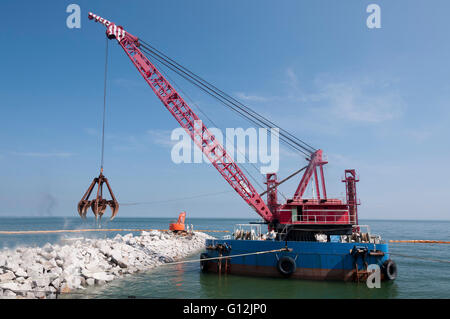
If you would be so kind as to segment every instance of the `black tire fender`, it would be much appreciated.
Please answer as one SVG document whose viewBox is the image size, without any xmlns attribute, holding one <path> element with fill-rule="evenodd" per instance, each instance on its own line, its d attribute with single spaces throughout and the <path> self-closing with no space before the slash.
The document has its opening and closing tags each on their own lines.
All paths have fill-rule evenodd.
<svg viewBox="0 0 450 319">
<path fill-rule="evenodd" d="M 206 259 L 210 258 L 209 254 L 207 253 L 202 253 L 200 256 L 200 268 L 202 272 L 207 272 L 208 268 L 208 264 L 209 262 L 208 260 L 204 260 L 202 259 Z"/>
<path fill-rule="evenodd" d="M 397 266 L 395 262 L 393 260 L 389 259 L 383 263 L 383 271 L 385 275 L 388 280 L 392 280 L 396 279 L 397 275 Z"/>
<path fill-rule="evenodd" d="M 292 275 L 295 272 L 296 268 L 296 263 L 294 259 L 288 256 L 283 256 L 278 260 L 277 264 L 277 268 L 278 270 L 283 276 L 288 277 Z"/>
</svg>

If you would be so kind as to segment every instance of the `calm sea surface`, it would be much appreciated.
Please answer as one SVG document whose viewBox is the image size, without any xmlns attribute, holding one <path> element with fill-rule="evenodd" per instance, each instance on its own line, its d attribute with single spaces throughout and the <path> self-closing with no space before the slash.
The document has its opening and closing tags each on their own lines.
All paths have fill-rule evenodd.
<svg viewBox="0 0 450 319">
<path fill-rule="evenodd" d="M 70 298 L 124 298 L 131 296 L 146 298 L 450 298 L 450 264 L 436 260 L 450 260 L 450 245 L 440 244 L 400 244 L 390 243 L 390 251 L 398 266 L 398 279 L 391 283 L 383 283 L 380 289 L 368 289 L 364 283 L 321 282 L 265 278 L 255 278 L 227 275 L 204 274 L 200 272 L 198 263 L 191 263 L 175 265 L 165 265 L 153 270 L 116 280 L 106 286 L 89 288 L 78 294 L 71 295 Z M 359 223 L 370 225 L 372 233 L 381 234 L 384 240 L 421 239 L 429 239 L 450 241 L 450 221 L 398 221 L 364 220 Z M 47 230 L 91 228 L 95 227 L 93 220 L 82 221 L 78 218 L 51 217 L 41 218 L 0 218 L 0 230 Z M 96 233 L 51 234 L 39 235 L 0 235 L 0 248 L 11 248 L 19 246 L 41 246 L 48 242 L 55 243 L 65 239 L 84 236 L 102 238 L 115 236 L 118 232 L 100 232 Z M 167 229 L 170 219 L 160 218 L 118 218 L 111 222 L 104 221 L 102 228 L 125 229 Z M 212 230 L 232 230 L 235 224 L 248 222 L 248 220 L 224 219 L 188 219 L 188 223 L 193 224 L 195 229 Z M 194 259 L 200 257 L 196 254 L 185 259 Z M 400 255 L 416 256 L 424 259 L 406 257 Z M 211 235 L 222 236 L 223 234 L 217 233 Z"/>
</svg>

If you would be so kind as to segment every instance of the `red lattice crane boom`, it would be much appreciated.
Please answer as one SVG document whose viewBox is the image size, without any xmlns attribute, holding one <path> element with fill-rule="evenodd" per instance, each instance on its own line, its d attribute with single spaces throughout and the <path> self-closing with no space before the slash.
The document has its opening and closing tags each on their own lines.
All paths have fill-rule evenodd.
<svg viewBox="0 0 450 319">
<path fill-rule="evenodd" d="M 344 234 L 352 231 L 352 226 L 357 224 L 357 204 L 355 183 L 357 180 L 354 170 L 347 170 L 345 180 L 347 191 L 347 202 L 345 203 L 338 199 L 327 199 L 323 167 L 327 162 L 323 159 L 322 150 L 309 149 L 303 148 L 308 156 L 309 165 L 298 171 L 282 181 L 278 182 L 275 174 L 267 174 L 267 191 L 259 194 L 232 158 L 169 82 L 143 53 L 140 48 L 145 49 L 144 41 L 142 47 L 138 38 L 132 35 L 119 26 L 90 12 L 88 18 L 101 23 L 107 28 L 106 34 L 109 39 L 116 39 L 138 71 L 167 109 L 183 128 L 211 162 L 216 169 L 239 195 L 268 223 L 270 228 L 286 233 L 286 238 L 293 236 L 302 239 L 303 234 L 297 235 L 288 235 L 287 225 L 292 230 L 304 230 L 308 227 L 317 231 L 327 231 L 323 226 L 330 227 L 329 231 L 339 231 Z M 295 175 L 305 169 L 303 176 L 292 199 L 288 199 L 284 204 L 278 203 L 277 196 L 277 187 L 289 178 Z M 317 199 L 309 199 L 303 198 L 306 188 L 313 177 Z M 267 206 L 261 197 L 265 192 L 268 196 Z M 284 135 L 288 142 L 295 142 L 291 137 Z"/>
<path fill-rule="evenodd" d="M 222 145 L 217 141 L 215 137 L 207 128 L 169 82 L 139 49 L 140 45 L 138 38 L 125 31 L 122 27 L 115 24 L 94 14 L 89 13 L 89 19 L 99 22 L 105 25 L 107 29 L 106 34 L 109 39 L 116 39 L 131 61 L 154 92 L 168 110 L 189 135 L 197 146 L 200 147 L 203 152 L 218 171 L 239 195 L 267 222 L 272 222 L 272 214 L 259 194 L 238 166 L 230 156 Z"/>
</svg>

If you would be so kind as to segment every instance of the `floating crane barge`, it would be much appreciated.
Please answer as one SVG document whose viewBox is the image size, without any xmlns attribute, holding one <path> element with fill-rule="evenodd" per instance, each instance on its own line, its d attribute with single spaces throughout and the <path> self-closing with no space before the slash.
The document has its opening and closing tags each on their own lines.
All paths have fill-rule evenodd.
<svg viewBox="0 0 450 319">
<path fill-rule="evenodd" d="M 358 203 L 356 191 L 357 176 L 354 170 L 345 170 L 346 202 L 327 197 L 323 167 L 328 162 L 323 159 L 323 151 L 312 147 L 280 128 L 280 139 L 306 156 L 307 166 L 288 177 L 290 178 L 302 171 L 305 171 L 293 196 L 281 204 L 277 198 L 278 186 L 286 180 L 278 181 L 276 173 L 266 174 L 267 191 L 259 194 L 241 169 L 166 78 L 144 53 L 164 64 L 174 67 L 196 85 L 209 94 L 218 96 L 236 107 L 239 113 L 256 124 L 269 128 L 273 123 L 242 104 L 155 49 L 148 44 L 124 30 L 124 28 L 90 12 L 88 18 L 104 25 L 107 29 L 106 34 L 109 39 L 116 39 L 138 71 L 162 103 L 188 134 L 222 176 L 230 185 L 263 220 L 263 224 L 267 224 L 267 234 L 253 224 L 247 225 L 250 230 L 245 230 L 246 225 L 240 225 L 229 238 L 206 240 L 206 252 L 201 254 L 201 271 L 247 275 L 286 277 L 304 279 L 357 281 L 364 280 L 371 272 L 369 265 L 378 265 L 381 270 L 381 280 L 394 280 L 397 272 L 395 263 L 389 258 L 388 245 L 381 240 L 380 236 L 372 235 L 369 230 L 361 231 L 364 227 L 358 224 Z M 304 194 L 310 182 L 316 193 L 316 198 L 305 198 Z M 265 255 L 251 254 L 263 251 L 278 250 L 284 247 L 285 251 Z M 262 199 L 262 195 L 267 195 L 267 202 Z M 233 255 L 247 255 L 240 257 L 233 257 Z"/>
</svg>

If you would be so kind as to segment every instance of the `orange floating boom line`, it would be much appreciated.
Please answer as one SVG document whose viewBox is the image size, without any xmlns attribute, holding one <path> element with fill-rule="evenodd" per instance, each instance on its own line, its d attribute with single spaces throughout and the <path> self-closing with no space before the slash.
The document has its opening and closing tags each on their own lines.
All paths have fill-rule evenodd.
<svg viewBox="0 0 450 319">
<path fill-rule="evenodd" d="M 0 234 L 37 234 L 60 233 L 65 233 L 92 232 L 99 232 L 104 231 L 102 232 L 113 231 L 128 231 L 132 232 L 145 231 L 154 231 L 152 230 L 160 231 L 164 231 L 166 232 L 170 230 L 162 229 L 78 229 L 76 230 L 56 230 L 24 231 L 0 231 Z M 219 232 L 230 232 L 226 230 L 194 230 L 197 232 L 212 232 L 210 233 Z"/>
<path fill-rule="evenodd" d="M 440 244 L 450 244 L 450 241 L 431 240 L 430 240 L 389 240 L 390 243 L 430 243 L 435 244 L 433 243 Z"/>
</svg>

